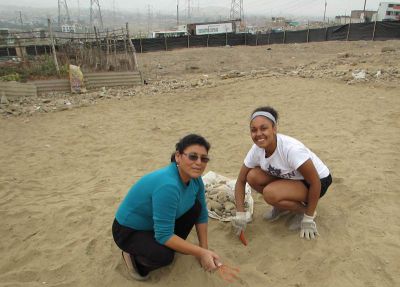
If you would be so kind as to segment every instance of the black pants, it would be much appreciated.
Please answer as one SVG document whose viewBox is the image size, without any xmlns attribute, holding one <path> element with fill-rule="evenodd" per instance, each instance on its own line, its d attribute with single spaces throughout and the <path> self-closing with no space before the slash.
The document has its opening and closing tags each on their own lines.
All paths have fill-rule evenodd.
<svg viewBox="0 0 400 287">
<path fill-rule="evenodd" d="M 131 258 L 136 266 L 139 272 L 143 277 L 151 271 L 170 264 L 172 263 L 174 257 L 175 251 L 157 242 L 154 236 L 154 231 L 143 231 L 134 229 L 120 225 L 116 219 L 113 222 L 112 230 L 114 241 L 120 249 L 130 254 Z M 201 204 L 197 199 L 194 205 L 184 214 L 175 221 L 175 225 L 174 234 L 184 239 L 186 239 L 199 217 L 201 212 Z"/>
</svg>

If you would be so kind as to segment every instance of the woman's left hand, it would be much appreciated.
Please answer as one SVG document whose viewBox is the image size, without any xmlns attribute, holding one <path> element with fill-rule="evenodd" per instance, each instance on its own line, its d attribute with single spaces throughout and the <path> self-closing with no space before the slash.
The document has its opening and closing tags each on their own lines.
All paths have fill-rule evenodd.
<svg viewBox="0 0 400 287">
<path fill-rule="evenodd" d="M 202 253 L 198 259 L 199 259 L 201 265 L 205 270 L 210 272 L 218 268 L 218 266 L 216 263 L 216 262 L 220 262 L 220 259 L 218 255 L 212 251 L 205 249 L 204 249 L 203 253 Z"/>
</svg>

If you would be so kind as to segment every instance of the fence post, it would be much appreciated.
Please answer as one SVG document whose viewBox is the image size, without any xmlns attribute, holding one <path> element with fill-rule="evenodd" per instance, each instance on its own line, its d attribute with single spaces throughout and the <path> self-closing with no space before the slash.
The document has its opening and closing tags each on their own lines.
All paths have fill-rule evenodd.
<svg viewBox="0 0 400 287">
<path fill-rule="evenodd" d="M 168 51 L 167 44 L 167 38 L 164 34 L 164 39 L 165 51 Z"/>
<path fill-rule="evenodd" d="M 132 67 L 131 68 L 131 63 L 128 50 L 127 36 L 127 32 L 126 34 L 124 33 L 124 29 L 122 27 L 121 30 L 122 34 L 124 34 L 123 40 L 125 53 L 125 58 L 127 59 L 128 63 L 128 69 L 129 71 Z"/>
<path fill-rule="evenodd" d="M 247 46 L 247 30 L 245 33 L 245 46 Z"/>
<path fill-rule="evenodd" d="M 328 27 L 326 27 L 325 30 L 325 41 L 329 40 L 328 39 Z"/>
<path fill-rule="evenodd" d="M 309 22 L 308 20 L 307 29 L 307 43 L 309 43 L 309 35 L 310 31 L 309 26 Z"/>
<path fill-rule="evenodd" d="M 109 69 L 109 60 L 110 56 L 109 58 L 110 53 L 109 38 L 109 31 L 107 28 L 106 33 L 106 68 Z"/>
<path fill-rule="evenodd" d="M 17 39 L 17 46 L 19 51 L 20 51 L 21 56 L 23 63 L 25 60 L 25 58 L 26 46 L 23 50 L 19 37 L 15 38 Z M 18 54 L 16 50 L 17 55 L 18 57 Z"/>
<path fill-rule="evenodd" d="M 187 48 L 190 48 L 189 37 L 190 36 L 188 33 L 187 40 Z"/>
<path fill-rule="evenodd" d="M 258 33 L 256 33 L 256 47 L 258 44 Z"/>
<path fill-rule="evenodd" d="M 283 44 L 285 44 L 286 36 L 286 30 L 284 30 L 283 40 Z"/>
<path fill-rule="evenodd" d="M 51 22 L 49 18 L 48 19 L 48 27 L 50 35 L 52 48 L 53 55 L 54 61 L 56 68 L 56 70 L 59 77 L 60 75 L 60 70 L 58 64 L 56 52 L 55 48 L 53 35 L 52 31 Z"/>
<path fill-rule="evenodd" d="M 134 70 L 138 70 L 138 64 L 136 56 L 136 50 L 133 44 L 131 39 L 129 30 L 129 26 L 128 22 L 126 22 L 126 26 L 127 40 L 128 38 L 130 49 L 131 47 L 132 56 L 134 63 Z"/>
<path fill-rule="evenodd" d="M 226 38 L 225 36 L 226 40 L 226 45 L 227 47 L 228 43 L 227 30 L 225 26 L 226 34 L 225 32 L 226 36 L 225 34 Z"/>
<path fill-rule="evenodd" d="M 269 32 L 268 35 L 267 44 L 270 45 L 270 38 L 271 32 Z"/>
<path fill-rule="evenodd" d="M 9 48 L 7 46 L 6 50 L 7 48 L 7 55 L 9 58 L 10 55 Z"/>
<path fill-rule="evenodd" d="M 103 69 L 103 60 L 101 46 L 100 39 L 99 41 L 100 36 L 100 32 L 94 25 L 94 30 L 95 34 L 97 47 L 96 58 L 96 69 L 98 68 L 97 64 L 97 60 L 99 60 L 100 70 Z M 125 52 L 127 53 L 126 50 L 126 42 L 124 41 Z"/>
<path fill-rule="evenodd" d="M 374 24 L 373 31 L 372 41 L 374 41 L 375 38 L 376 28 L 377 21 L 375 20 Z"/>
<path fill-rule="evenodd" d="M 347 33 L 346 40 L 347 42 L 349 40 L 349 36 L 351 24 L 351 17 L 350 19 Z"/>
<path fill-rule="evenodd" d="M 139 41 L 140 47 L 140 52 L 143 53 L 142 40 L 142 36 L 140 31 Z"/>
</svg>

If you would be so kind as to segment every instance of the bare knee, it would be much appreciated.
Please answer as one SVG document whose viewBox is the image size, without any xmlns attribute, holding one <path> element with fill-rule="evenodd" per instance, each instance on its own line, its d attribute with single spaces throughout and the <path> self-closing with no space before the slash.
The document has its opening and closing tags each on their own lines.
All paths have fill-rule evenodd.
<svg viewBox="0 0 400 287">
<path fill-rule="evenodd" d="M 255 190 L 258 192 L 262 193 L 265 186 L 274 180 L 274 178 L 273 178 L 268 175 L 264 171 L 259 168 L 252 168 L 248 173 L 246 179 L 247 183 Z"/>
<path fill-rule="evenodd" d="M 267 186 L 267 187 L 264 188 L 263 193 L 264 200 L 269 204 L 274 206 L 275 205 L 279 202 L 279 198 L 276 193 Z"/>
<path fill-rule="evenodd" d="M 258 190 L 260 185 L 260 180 L 258 175 L 257 172 L 254 172 L 254 169 L 251 169 L 248 173 L 246 179 L 247 182 L 251 187 L 259 192 L 261 192 L 261 190 Z"/>
</svg>

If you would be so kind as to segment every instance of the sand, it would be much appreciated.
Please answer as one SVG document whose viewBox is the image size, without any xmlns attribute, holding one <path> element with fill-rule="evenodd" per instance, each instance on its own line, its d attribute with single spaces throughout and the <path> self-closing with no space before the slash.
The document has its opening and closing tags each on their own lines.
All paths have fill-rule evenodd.
<svg viewBox="0 0 400 287">
<path fill-rule="evenodd" d="M 209 219 L 209 247 L 217 252 L 226 264 L 240 268 L 239 279 L 232 286 L 398 286 L 400 282 L 400 227 L 399 223 L 400 149 L 400 91 L 393 84 L 399 81 L 395 74 L 390 81 L 370 81 L 351 84 L 335 76 L 317 77 L 300 77 L 295 74 L 218 79 L 222 71 L 215 64 L 215 58 L 205 56 L 210 52 L 224 56 L 226 48 L 186 50 L 138 55 L 146 77 L 156 74 L 152 68 L 160 70 L 157 79 L 198 79 L 207 73 L 213 84 L 150 93 L 142 92 L 134 96 L 101 100 L 94 105 L 59 112 L 0 118 L 0 167 L 0 252 L 0 286 L 227 286 L 216 273 L 205 273 L 193 256 L 179 255 L 171 266 L 153 272 L 148 282 L 137 282 L 129 279 L 111 234 L 111 224 L 118 205 L 132 184 L 143 175 L 166 164 L 177 140 L 189 132 L 202 133 L 211 143 L 210 160 L 207 169 L 232 178 L 236 177 L 245 155 L 252 143 L 248 132 L 248 116 L 254 108 L 261 105 L 273 105 L 280 113 L 279 132 L 298 138 L 317 154 L 330 168 L 334 181 L 325 197 L 319 202 L 317 224 L 321 236 L 315 241 L 300 240 L 298 233 L 287 230 L 288 217 L 270 224 L 261 217 L 270 207 L 255 193 L 255 217 L 246 232 L 249 245 L 245 248 L 231 231 L 230 224 Z M 274 45 L 271 49 L 285 55 L 282 65 L 288 69 L 298 65 L 307 65 L 295 51 L 313 49 L 315 56 L 306 60 L 317 65 L 327 59 L 338 59 L 338 53 L 348 52 L 352 45 L 362 45 L 362 53 L 371 55 L 363 64 L 378 70 L 389 65 L 380 50 L 386 43 L 362 42 L 301 45 L 282 46 Z M 229 47 L 229 53 L 237 53 L 235 60 L 224 68 L 242 71 L 264 67 L 279 67 L 276 58 L 257 59 L 261 64 L 250 63 L 250 54 L 266 53 L 266 47 Z M 180 66 L 177 62 L 179 55 L 186 64 Z M 399 62 L 399 49 L 392 56 Z M 399 47 L 399 41 L 390 41 L 390 45 Z M 168 59 L 177 66 L 166 67 Z M 196 236 L 191 234 L 189 240 L 196 243 Z M 241 58 L 242 51 L 251 51 Z M 154 62 L 164 65 L 161 70 Z M 323 74 L 324 68 L 316 70 Z"/>
</svg>

